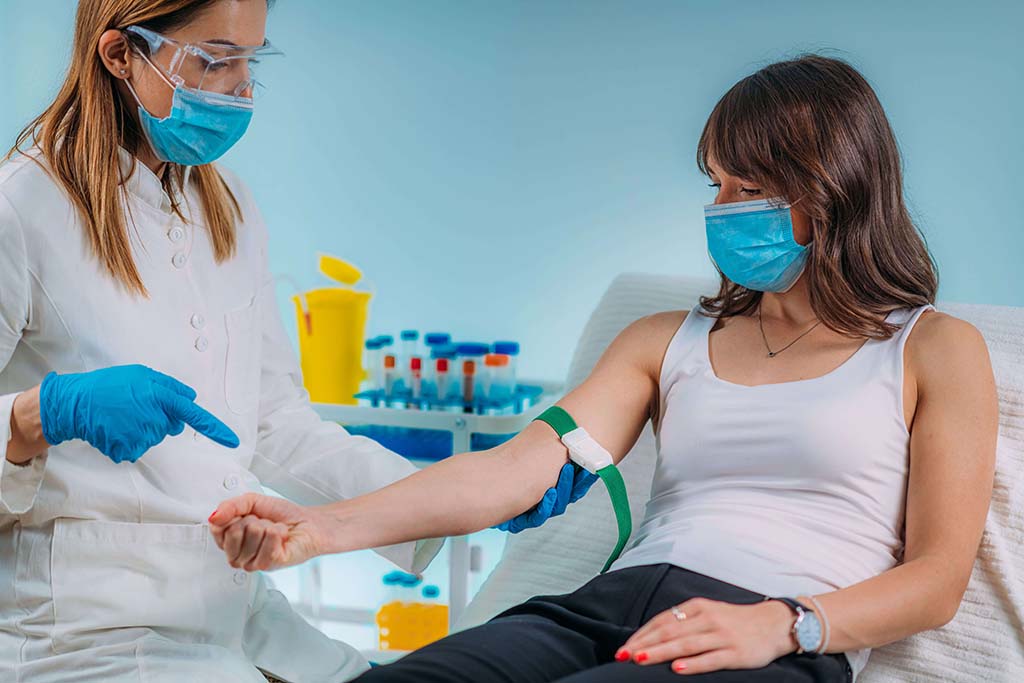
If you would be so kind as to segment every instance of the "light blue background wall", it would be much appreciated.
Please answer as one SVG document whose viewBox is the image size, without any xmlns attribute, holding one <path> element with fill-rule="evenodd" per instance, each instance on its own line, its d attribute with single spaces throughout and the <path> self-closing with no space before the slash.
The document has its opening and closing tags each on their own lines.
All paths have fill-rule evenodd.
<svg viewBox="0 0 1024 683">
<path fill-rule="evenodd" d="M 587 315 L 613 274 L 627 270 L 709 275 L 700 207 L 713 196 L 692 163 L 696 139 L 716 99 L 735 81 L 767 62 L 806 50 L 830 49 L 857 65 L 877 89 L 904 151 L 909 202 L 940 265 L 941 299 L 1024 305 L 1024 286 L 1018 276 L 1024 245 L 1020 160 L 1024 158 L 1024 61 L 1020 45 L 1024 3 L 1012 1 L 944 2 L 701 1 L 533 2 L 278 0 L 268 34 L 289 56 L 264 72 L 270 88 L 247 138 L 226 159 L 253 187 L 272 231 L 272 266 L 311 287 L 315 252 L 333 252 L 359 264 L 378 287 L 370 331 L 392 331 L 404 326 L 450 328 L 463 338 L 519 337 L 526 345 L 525 371 L 534 376 L 561 377 Z M 0 137 L 6 146 L 16 131 L 52 94 L 67 58 L 73 0 L 0 0 Z"/>
</svg>

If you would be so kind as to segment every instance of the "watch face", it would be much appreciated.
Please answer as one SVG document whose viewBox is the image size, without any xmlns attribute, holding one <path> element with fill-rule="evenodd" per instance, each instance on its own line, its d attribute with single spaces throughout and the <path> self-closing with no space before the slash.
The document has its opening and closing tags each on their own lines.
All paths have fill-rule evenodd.
<svg viewBox="0 0 1024 683">
<path fill-rule="evenodd" d="M 796 635 L 798 643 L 803 650 L 808 651 L 812 651 L 816 649 L 821 641 L 822 633 L 821 625 L 815 613 L 810 611 L 806 611 L 803 618 L 798 625 Z"/>
</svg>

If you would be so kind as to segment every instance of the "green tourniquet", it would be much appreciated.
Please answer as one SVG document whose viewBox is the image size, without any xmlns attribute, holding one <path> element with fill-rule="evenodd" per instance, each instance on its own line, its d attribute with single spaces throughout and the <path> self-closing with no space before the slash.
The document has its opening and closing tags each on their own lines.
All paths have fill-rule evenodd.
<svg viewBox="0 0 1024 683">
<path fill-rule="evenodd" d="M 596 473 L 604 483 L 609 494 L 615 514 L 618 527 L 618 539 L 615 547 L 600 573 L 606 572 L 611 565 L 620 555 L 632 531 L 631 515 L 624 481 L 617 467 L 613 464 L 600 469 Z M 561 437 L 579 427 L 569 413 L 559 406 L 551 406 L 535 419 L 547 424 Z"/>
</svg>

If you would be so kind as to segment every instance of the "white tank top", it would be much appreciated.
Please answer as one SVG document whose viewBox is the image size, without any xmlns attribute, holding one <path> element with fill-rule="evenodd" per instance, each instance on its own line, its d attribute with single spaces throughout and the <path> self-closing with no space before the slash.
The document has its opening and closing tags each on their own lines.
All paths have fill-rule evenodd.
<svg viewBox="0 0 1024 683">
<path fill-rule="evenodd" d="M 829 592 L 871 578 L 893 567 L 902 556 L 906 486 L 909 463 L 909 437 L 903 407 L 903 348 L 915 322 L 930 305 L 891 312 L 886 321 L 904 326 L 888 340 L 869 340 L 839 367 L 818 378 L 754 386 L 739 385 L 716 377 L 709 359 L 709 333 L 717 319 L 702 314 L 699 307 L 690 312 L 668 346 L 660 376 L 661 421 L 657 435 L 658 458 L 645 518 L 629 547 L 611 569 L 665 562 L 766 595 L 791 596 Z M 847 654 L 856 673 L 866 664 L 867 650 Z"/>
</svg>

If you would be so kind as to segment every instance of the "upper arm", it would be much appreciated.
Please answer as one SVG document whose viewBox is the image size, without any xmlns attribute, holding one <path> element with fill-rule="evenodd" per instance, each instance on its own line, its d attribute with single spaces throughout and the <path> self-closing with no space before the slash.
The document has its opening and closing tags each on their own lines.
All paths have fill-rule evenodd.
<svg viewBox="0 0 1024 683">
<path fill-rule="evenodd" d="M 907 364 L 917 383 L 917 401 L 910 438 L 910 470 L 907 499 L 905 561 L 926 556 L 938 556 L 950 573 L 948 579 L 955 582 L 957 605 L 968 582 L 984 526 L 992 490 L 998 422 L 998 405 L 994 379 L 986 344 L 978 330 L 966 322 L 941 313 L 933 313 L 921 318 L 907 341 Z"/>
<path fill-rule="evenodd" d="M 646 423 L 656 412 L 659 395 L 658 381 L 662 362 L 669 343 L 685 317 L 685 310 L 648 316 L 633 323 L 620 333 L 609 346 L 584 382 L 557 403 L 561 406 L 609 452 L 616 464 L 629 452 Z M 519 458 L 529 459 L 527 465 L 547 487 L 566 458 L 566 451 L 547 425 L 531 424 L 509 444 L 509 451 Z"/>
<path fill-rule="evenodd" d="M 620 333 L 604 353 L 587 379 L 559 403 L 600 443 L 610 452 L 615 462 L 619 462 L 633 446 L 647 422 L 657 415 L 659 400 L 659 380 L 662 362 L 669 344 L 687 314 L 684 310 L 646 316 L 633 323 Z"/>
</svg>

